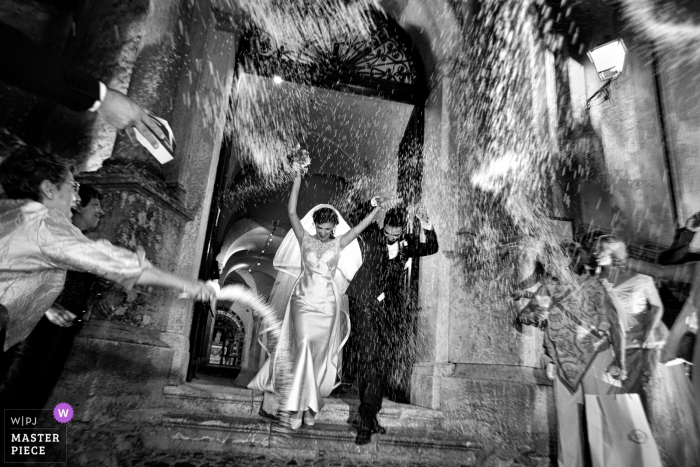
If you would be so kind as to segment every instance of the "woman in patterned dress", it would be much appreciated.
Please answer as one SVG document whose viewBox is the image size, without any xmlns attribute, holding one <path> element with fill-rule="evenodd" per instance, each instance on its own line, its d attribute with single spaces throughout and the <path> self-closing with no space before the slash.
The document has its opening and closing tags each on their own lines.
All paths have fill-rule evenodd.
<svg viewBox="0 0 700 467">
<path fill-rule="evenodd" d="M 603 236 L 598 240 L 595 255 L 599 269 L 598 278 L 607 290 L 609 314 L 614 329 L 611 335 L 616 362 L 620 370 L 619 378 L 624 392 L 639 394 L 655 440 L 659 448 L 663 465 L 667 467 L 700 465 L 700 414 L 688 379 L 685 375 L 682 365 L 668 366 L 662 364 L 659 357 L 660 346 L 668 336 L 668 330 L 661 320 L 663 309 L 659 295 L 652 277 L 635 272 L 628 268 L 628 259 L 625 243 L 613 236 Z"/>
</svg>

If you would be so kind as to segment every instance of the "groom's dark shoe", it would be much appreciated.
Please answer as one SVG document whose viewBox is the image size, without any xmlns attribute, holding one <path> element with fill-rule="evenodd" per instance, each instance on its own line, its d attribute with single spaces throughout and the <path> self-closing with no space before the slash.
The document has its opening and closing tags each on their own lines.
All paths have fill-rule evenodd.
<svg viewBox="0 0 700 467">
<path fill-rule="evenodd" d="M 355 443 L 357 445 L 365 445 L 370 443 L 371 441 L 371 431 L 367 430 L 360 429 L 358 428 L 356 436 Z"/>
<path fill-rule="evenodd" d="M 375 433 L 385 434 L 386 430 L 380 426 L 376 416 L 376 412 L 373 407 L 367 404 L 362 404 L 358 410 L 359 416 L 353 424 L 357 430 L 357 434 L 355 442 L 356 444 L 361 445 L 368 444 L 371 440 L 371 435 Z"/>
</svg>

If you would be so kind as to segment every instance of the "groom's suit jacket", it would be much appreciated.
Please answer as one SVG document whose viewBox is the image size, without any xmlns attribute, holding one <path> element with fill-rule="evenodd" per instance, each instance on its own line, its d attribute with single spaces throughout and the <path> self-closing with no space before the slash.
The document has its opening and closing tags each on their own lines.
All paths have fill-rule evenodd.
<svg viewBox="0 0 700 467">
<path fill-rule="evenodd" d="M 346 291 L 346 295 L 370 304 L 379 304 L 386 296 L 398 291 L 401 284 L 401 277 L 394 272 L 401 271 L 410 258 L 431 255 L 438 251 L 438 243 L 437 236 L 434 230 L 423 229 L 425 241 L 421 243 L 419 231 L 412 235 L 404 235 L 399 240 L 399 254 L 394 258 L 390 260 L 386 241 L 381 228 L 376 223 L 372 223 L 360 236 L 363 262 Z M 369 202 L 363 205 L 361 211 L 368 213 L 372 208 Z"/>
</svg>

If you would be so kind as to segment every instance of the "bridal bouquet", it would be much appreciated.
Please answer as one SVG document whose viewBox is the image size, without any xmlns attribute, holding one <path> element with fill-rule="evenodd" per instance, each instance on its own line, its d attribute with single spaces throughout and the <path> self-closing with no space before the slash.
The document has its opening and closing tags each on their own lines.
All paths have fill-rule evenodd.
<svg viewBox="0 0 700 467">
<path fill-rule="evenodd" d="M 287 156 L 288 162 L 291 168 L 292 172 L 297 173 L 301 176 L 305 175 L 311 162 L 309 153 L 306 149 L 302 149 L 299 145 L 291 154 Z"/>
</svg>

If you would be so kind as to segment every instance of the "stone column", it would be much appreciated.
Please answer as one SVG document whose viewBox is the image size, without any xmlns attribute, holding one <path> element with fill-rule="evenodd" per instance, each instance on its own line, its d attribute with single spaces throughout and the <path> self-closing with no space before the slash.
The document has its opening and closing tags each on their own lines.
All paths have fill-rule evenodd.
<svg viewBox="0 0 700 467">
<path fill-rule="evenodd" d="M 456 236 L 455 222 L 449 219 L 456 216 L 456 199 L 447 200 L 445 194 L 451 192 L 458 193 L 458 174 L 450 166 L 450 156 L 454 154 L 454 142 L 449 133 L 449 115 L 444 107 L 444 83 L 440 80 L 436 80 L 427 100 L 425 110 L 423 196 L 423 201 L 437 230 L 440 247 L 438 254 L 421 259 L 420 276 L 420 301 L 422 311 L 419 328 L 424 332 L 422 361 L 415 366 L 412 379 L 411 402 L 416 405 L 436 409 L 440 409 L 439 382 L 433 377 L 449 364 L 449 340 L 437 338 L 448 334 L 449 326 L 450 295 L 448 289 L 441 285 L 451 277 L 450 263 L 447 259 L 445 251 L 455 251 Z"/>
<path fill-rule="evenodd" d="M 231 13 L 212 8 L 211 2 L 197 2 L 189 35 L 189 54 L 174 97 L 175 105 L 171 124 L 178 137 L 178 155 L 171 165 L 165 167 L 167 183 L 181 194 L 182 200 L 194 215 L 193 221 L 187 224 L 183 232 L 174 270 L 177 274 L 194 278 L 198 274 L 205 244 L 207 227 L 219 160 L 225 120 L 232 88 L 238 42 L 238 21 Z M 164 338 L 176 352 L 170 378 L 171 383 L 184 382 L 189 360 L 189 338 L 193 309 L 190 303 L 179 301 L 171 309 Z"/>
<path fill-rule="evenodd" d="M 439 71 L 426 105 L 423 198 L 439 236 L 440 250 L 437 254 L 422 259 L 420 272 L 421 326 L 426 347 L 421 361 L 413 367 L 411 404 L 444 411 L 446 418 L 446 427 L 458 433 L 481 439 L 485 445 L 503 446 L 507 457 L 512 458 L 530 450 L 545 457 L 549 451 L 548 409 L 551 405 L 551 390 L 539 362 L 542 351 L 542 337 L 539 331 L 527 329 L 522 333 L 514 330 L 512 318 L 507 310 L 490 312 L 476 301 L 465 265 L 460 237 L 470 225 L 470 212 L 464 212 L 463 205 L 469 186 L 463 158 L 470 156 L 459 152 L 455 135 L 458 122 L 450 105 L 467 97 L 454 94 L 457 90 L 446 76 Z"/>
<path fill-rule="evenodd" d="M 83 181 L 97 187 L 104 195 L 106 215 L 97 234 L 127 248 L 144 247 L 150 260 L 158 267 L 193 280 L 198 276 L 223 131 L 223 116 L 231 86 L 235 59 L 235 34 L 216 29 L 216 19 L 208 1 L 153 1 L 144 24 L 132 26 L 145 30 L 137 48 L 140 52 L 134 66 L 128 94 L 156 114 L 169 120 L 177 141 L 174 161 L 162 167 L 144 150 L 118 138 L 112 159 L 100 171 L 83 177 Z M 177 292 L 156 288 L 137 287 L 129 293 L 115 287 L 109 289 L 80 336 L 62 383 L 53 396 L 75 402 L 77 419 L 109 418 L 113 411 L 161 404 L 163 385 L 184 380 L 188 362 L 192 301 L 176 299 Z M 197 95 L 211 99 L 211 105 L 197 105 L 191 97 Z"/>
</svg>

